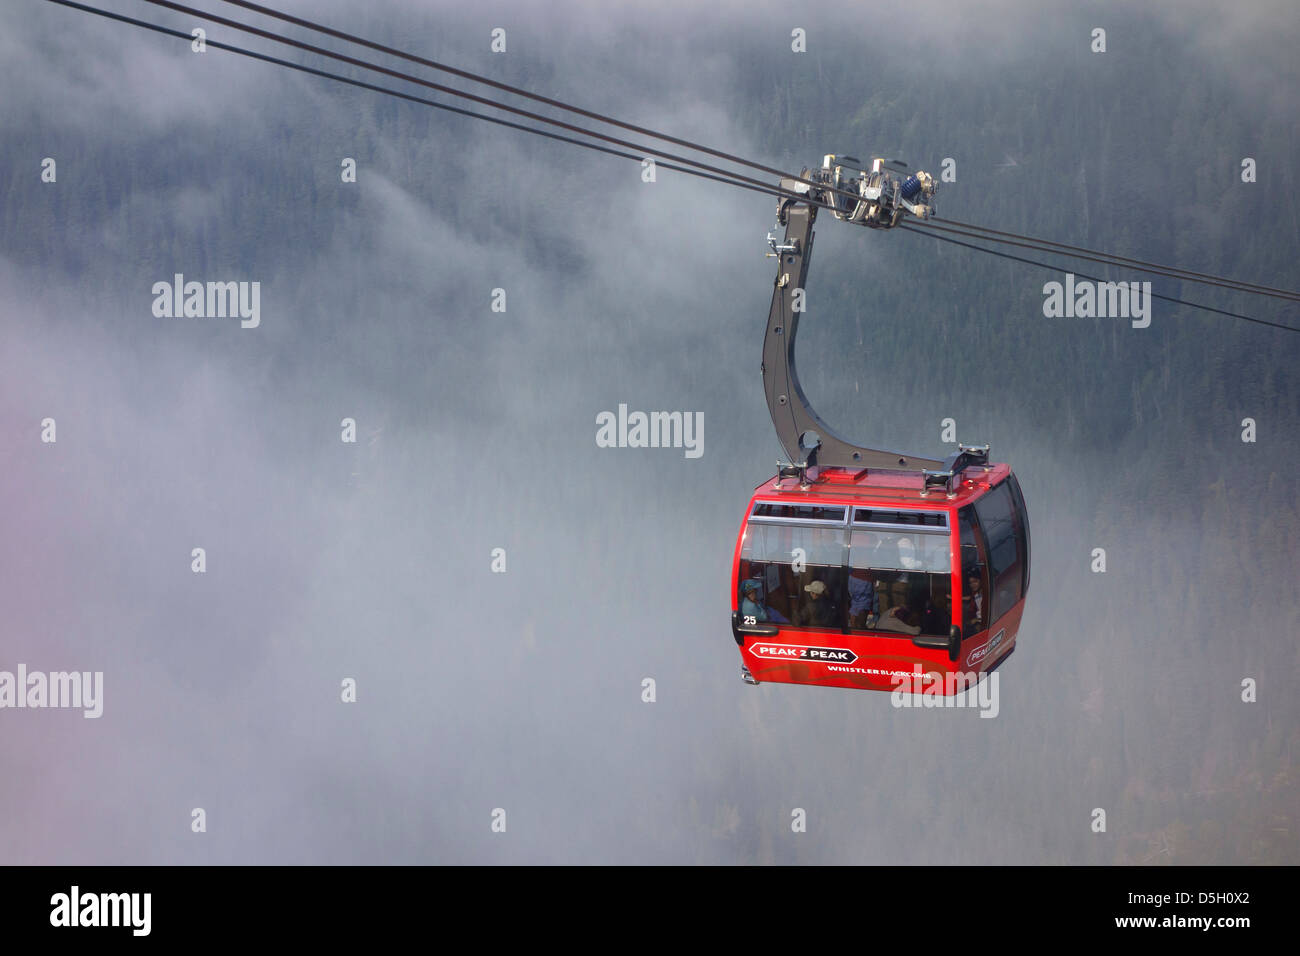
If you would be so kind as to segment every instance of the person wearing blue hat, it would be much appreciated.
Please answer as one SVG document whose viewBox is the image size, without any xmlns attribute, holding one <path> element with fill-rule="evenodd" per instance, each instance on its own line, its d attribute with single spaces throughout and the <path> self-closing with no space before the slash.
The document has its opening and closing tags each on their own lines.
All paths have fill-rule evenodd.
<svg viewBox="0 0 1300 956">
<path fill-rule="evenodd" d="M 775 623 L 789 623 L 777 610 L 766 606 L 763 602 L 763 588 L 761 580 L 752 578 L 743 580 L 742 590 L 741 615 L 747 617 L 752 617 L 757 621 L 765 622 L 770 620 Z"/>
</svg>

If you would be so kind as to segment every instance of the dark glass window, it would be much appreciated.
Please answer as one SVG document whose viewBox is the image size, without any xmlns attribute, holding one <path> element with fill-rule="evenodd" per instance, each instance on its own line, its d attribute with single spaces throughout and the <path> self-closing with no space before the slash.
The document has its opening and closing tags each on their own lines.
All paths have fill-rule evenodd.
<svg viewBox="0 0 1300 956">
<path fill-rule="evenodd" d="M 1018 528 L 1018 523 L 1009 483 L 1003 482 L 988 492 L 974 504 L 979 523 L 987 542 L 990 584 L 992 589 L 990 621 L 995 621 L 1007 612 L 1019 601 L 1023 591 L 1023 540 Z"/>
<path fill-rule="evenodd" d="M 754 504 L 752 515 L 755 517 L 844 522 L 847 509 L 843 506 L 804 505 L 791 503 L 760 502 Z"/>
<path fill-rule="evenodd" d="M 947 528 L 947 514 L 943 512 L 927 512 L 897 511 L 878 509 L 856 508 L 854 518 L 854 523 L 867 523 L 907 525 L 934 528 Z"/>
<path fill-rule="evenodd" d="M 1030 576 L 1031 557 L 1030 550 L 1030 532 L 1026 508 L 1021 490 L 1017 480 L 1013 473 L 1007 480 L 1011 490 L 1019 524 L 1019 528 L 1023 537 L 1023 579 L 1022 596 L 1027 595 Z"/>
<path fill-rule="evenodd" d="M 987 549 L 973 506 L 968 506 L 958 511 L 958 530 L 961 558 L 962 614 L 962 636 L 971 636 L 987 628 L 989 623 L 989 587 Z"/>
</svg>

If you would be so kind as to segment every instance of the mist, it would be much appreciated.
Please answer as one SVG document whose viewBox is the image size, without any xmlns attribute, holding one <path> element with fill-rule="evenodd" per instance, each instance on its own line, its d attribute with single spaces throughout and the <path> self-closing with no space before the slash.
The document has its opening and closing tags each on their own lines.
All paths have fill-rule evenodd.
<svg viewBox="0 0 1300 956">
<path fill-rule="evenodd" d="M 1295 335 L 1169 307 L 1143 332 L 1114 321 L 1044 319 L 1041 287 L 1052 275 L 905 235 L 820 221 L 798 363 L 813 404 L 847 439 L 939 458 L 943 419 L 1015 467 L 1032 520 L 1033 576 L 1016 651 L 1000 670 L 1000 711 L 895 709 L 886 694 L 743 682 L 728 623 L 732 551 L 747 498 L 782 457 L 764 404 L 758 362 L 773 273 L 764 238 L 774 219 L 773 199 L 663 170 L 647 184 L 638 165 L 115 24 L 32 0 L 1 13 L 0 444 L 4 456 L 0 669 L 103 671 L 103 717 L 50 709 L 0 711 L 0 862 L 26 864 L 445 863 L 1297 863 L 1298 654 Z M 841 149 L 895 155 L 931 172 L 955 155 L 959 177 L 937 195 L 941 215 L 1287 288 L 1297 287 L 1294 20 L 1285 4 L 1213 5 L 1160 4 L 1141 15 L 1098 3 L 1049 12 L 1026 2 L 932 7 L 924 29 L 894 31 L 851 4 L 787 18 L 776 5 L 474 5 L 283 3 L 284 9 L 643 125 L 795 171 Z M 198 281 L 259 281 L 261 320 L 154 317 L 152 286 L 179 273 Z M 702 414 L 704 451 L 597 447 L 597 416 L 620 407 Z M 1169 155 L 1179 97 L 1205 94 L 1215 130 L 1196 162 Z M 1221 203 L 1242 155 L 1259 159 L 1259 188 Z M 190 20 L 140 3 L 112 7 L 189 32 Z M 1109 23 L 1108 67 L 1088 59 L 1088 30 Z M 1186 287 L 1186 297 L 1223 308 L 1242 300 Z M 790 54 L 793 27 L 809 30 L 807 59 Z M 1267 306 L 1260 316 L 1296 325 L 1296 308 Z M 1241 443 L 1242 418 L 1259 419 L 1260 441 Z M 209 38 L 273 49 L 214 26 Z M 495 26 L 507 28 L 507 53 L 488 51 Z M 41 183 L 41 158 L 57 159 L 57 183 Z M 1258 703 L 1241 702 L 1244 678 L 1259 682 Z M 792 809 L 807 810 L 807 833 L 791 831 Z M 1093 548 L 1106 549 L 1107 573 L 1091 571 Z M 1107 833 L 1089 828 L 1096 807 L 1107 809 Z"/>
</svg>

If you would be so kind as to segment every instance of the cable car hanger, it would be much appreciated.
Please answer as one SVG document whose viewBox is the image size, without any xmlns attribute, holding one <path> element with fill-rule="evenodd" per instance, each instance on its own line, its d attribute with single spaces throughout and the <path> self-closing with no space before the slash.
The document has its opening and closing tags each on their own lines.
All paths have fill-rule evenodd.
<svg viewBox="0 0 1300 956">
<path fill-rule="evenodd" d="M 783 478 L 794 478 L 805 491 L 825 468 L 923 472 L 925 489 L 940 488 L 951 495 L 954 482 L 968 465 L 987 465 L 989 445 L 958 445 L 958 451 L 941 461 L 855 445 L 835 435 L 813 410 L 799 382 L 795 354 L 797 333 L 813 246 L 815 222 L 819 206 L 829 208 L 837 219 L 872 228 L 893 228 L 908 214 L 925 221 L 933 213 L 934 178 L 922 171 L 908 175 L 905 163 L 876 158 L 866 170 L 852 157 L 827 154 L 820 170 L 803 170 L 799 178 L 781 178 L 775 230 L 785 226 L 784 242 L 768 233 L 769 256 L 779 259 L 764 341 L 761 368 L 769 412 L 788 461 L 778 462 L 777 491 Z"/>
</svg>

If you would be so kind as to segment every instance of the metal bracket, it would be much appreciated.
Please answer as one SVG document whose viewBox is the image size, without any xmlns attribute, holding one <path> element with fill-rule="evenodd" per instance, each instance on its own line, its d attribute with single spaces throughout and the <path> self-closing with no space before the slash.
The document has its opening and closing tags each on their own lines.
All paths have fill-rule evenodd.
<svg viewBox="0 0 1300 956">
<path fill-rule="evenodd" d="M 971 445 L 959 444 L 957 452 L 945 459 L 940 468 L 924 471 L 924 487 L 923 494 L 928 494 L 932 488 L 943 490 L 949 499 L 955 497 L 957 486 L 960 482 L 961 473 L 969 466 L 984 466 L 988 465 L 990 445 L 986 444 L 980 445 Z"/>
<path fill-rule="evenodd" d="M 789 252 L 798 252 L 797 242 L 778 243 L 778 238 L 770 231 L 766 237 L 768 244 L 772 251 L 765 255 L 770 258 L 779 258 L 781 254 Z M 773 226 L 773 230 L 779 229 L 779 224 Z"/>
</svg>

